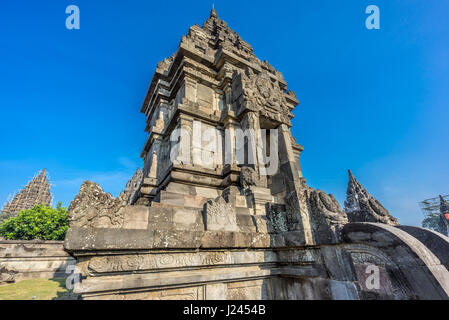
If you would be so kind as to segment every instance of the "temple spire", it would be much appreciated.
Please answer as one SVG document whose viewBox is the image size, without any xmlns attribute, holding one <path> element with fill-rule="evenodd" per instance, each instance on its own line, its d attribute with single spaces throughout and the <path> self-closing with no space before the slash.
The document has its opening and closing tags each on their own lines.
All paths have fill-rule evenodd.
<svg viewBox="0 0 449 320">
<path fill-rule="evenodd" d="M 350 222 L 374 222 L 383 223 L 391 225 L 398 225 L 397 219 L 390 215 L 389 211 L 383 207 L 379 201 L 369 194 L 367 190 L 359 183 L 350 170 L 348 170 L 349 175 L 349 179 L 347 191 L 347 198 L 345 202 L 345 211 Z"/>
<path fill-rule="evenodd" d="M 212 4 L 212 8 L 210 13 L 210 17 L 213 18 L 218 18 L 217 12 L 214 7 L 214 4 Z"/>
<path fill-rule="evenodd" d="M 43 204 L 49 206 L 51 203 L 52 196 L 50 192 L 51 187 L 47 177 L 46 169 L 43 169 L 21 190 L 16 194 L 12 200 L 5 205 L 1 212 L 0 217 L 0 221 L 7 217 L 11 217 L 17 214 L 22 210 L 26 210 L 31 208 L 39 204 Z"/>
<path fill-rule="evenodd" d="M 354 178 L 352 171 L 349 169 L 348 172 L 350 179 L 353 178 Z"/>
</svg>

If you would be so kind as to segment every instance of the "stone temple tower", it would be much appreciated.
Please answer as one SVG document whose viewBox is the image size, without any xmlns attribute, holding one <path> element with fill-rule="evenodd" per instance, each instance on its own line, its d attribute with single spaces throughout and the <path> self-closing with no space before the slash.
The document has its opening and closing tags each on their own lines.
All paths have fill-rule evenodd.
<svg viewBox="0 0 449 320">
<path fill-rule="evenodd" d="M 82 276 L 73 289 L 84 299 L 186 299 L 190 300 L 281 299 L 380 299 L 449 298 L 449 273 L 424 244 L 431 236 L 424 230 L 417 230 L 427 236 L 419 242 L 406 231 L 401 230 L 388 212 L 351 177 L 348 202 L 353 224 L 332 195 L 308 186 L 301 172 L 300 156 L 303 149 L 291 135 L 292 110 L 299 104 L 296 95 L 288 89 L 282 75 L 269 64 L 258 59 L 249 45 L 212 11 L 203 26 L 193 25 L 182 39 L 177 52 L 158 64 L 141 108 L 146 117 L 147 140 L 140 155 L 144 161 L 143 169 L 137 171 L 122 194 L 116 198 L 104 192 L 98 184 L 86 180 L 69 208 L 69 228 L 64 245 L 66 250 L 77 259 L 77 270 Z M 366 268 L 375 265 L 383 282 L 378 289 L 366 287 Z"/>
<path fill-rule="evenodd" d="M 13 216 L 17 214 L 22 210 L 26 210 L 31 208 L 36 205 L 41 204 L 48 206 L 51 204 L 52 197 L 50 191 L 50 184 L 47 177 L 46 168 L 37 174 L 28 184 L 15 195 L 13 199 L 4 206 L 0 215 L 0 220 L 3 220 L 2 217 L 9 217 Z"/>
<path fill-rule="evenodd" d="M 253 215 L 266 214 L 266 204 L 282 206 L 298 202 L 302 175 L 299 163 L 302 147 L 296 143 L 290 132 L 292 111 L 299 102 L 292 91 L 287 91 L 287 85 L 281 73 L 276 70 L 266 61 L 262 62 L 255 55 L 252 47 L 217 16 L 217 12 L 213 9 L 202 27 L 192 26 L 187 35 L 183 37 L 176 53 L 158 64 L 141 110 L 147 117 L 147 131 L 149 136 L 141 155 L 144 160 L 144 177 L 139 204 L 173 205 L 202 207 L 208 199 L 214 199 L 221 194 L 236 194 L 239 202 L 252 209 Z M 305 231 L 304 243 L 312 243 L 307 213 L 295 220 Z M 281 156 L 269 165 L 266 156 L 270 147 L 274 157 Z M 262 174 L 268 165 L 273 167 L 271 174 Z M 244 192 L 237 192 L 237 186 L 245 187 Z M 275 137 L 270 136 L 270 132 L 274 132 Z"/>
</svg>

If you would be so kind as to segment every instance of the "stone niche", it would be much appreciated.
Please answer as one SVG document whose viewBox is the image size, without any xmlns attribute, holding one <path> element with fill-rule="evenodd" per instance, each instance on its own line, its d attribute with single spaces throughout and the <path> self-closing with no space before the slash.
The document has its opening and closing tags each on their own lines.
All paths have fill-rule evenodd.
<svg viewBox="0 0 449 320">
<path fill-rule="evenodd" d="M 183 38 L 176 53 L 158 64 L 141 109 L 147 118 L 145 130 L 149 135 L 141 154 L 145 166 L 136 174 L 119 197 L 113 198 L 93 182 L 85 182 L 69 209 L 69 227 L 64 248 L 77 259 L 77 270 L 83 277 L 74 290 L 84 299 L 253 299 L 403 299 L 426 298 L 426 290 L 436 289 L 428 297 L 446 299 L 449 291 L 445 285 L 447 270 L 424 244 L 415 250 L 418 240 L 391 225 L 386 229 L 380 224 L 355 224 L 361 229 L 353 233 L 347 216 L 333 196 L 308 187 L 301 171 L 300 158 L 303 149 L 291 135 L 292 111 L 299 103 L 295 94 L 289 90 L 282 74 L 267 62 L 258 59 L 249 45 L 213 11 L 202 27 L 195 24 Z M 366 268 L 371 265 L 379 267 L 381 289 L 366 288 Z M 425 291 L 415 286 L 422 281 L 428 281 Z M 268 173 L 273 161 L 277 161 L 275 168 Z M 398 257 L 404 252 L 408 254 L 405 260 Z M 415 279 L 406 273 L 413 269 Z M 354 196 L 351 203 L 363 198 Z M 255 136 L 248 134 L 253 129 Z"/>
</svg>

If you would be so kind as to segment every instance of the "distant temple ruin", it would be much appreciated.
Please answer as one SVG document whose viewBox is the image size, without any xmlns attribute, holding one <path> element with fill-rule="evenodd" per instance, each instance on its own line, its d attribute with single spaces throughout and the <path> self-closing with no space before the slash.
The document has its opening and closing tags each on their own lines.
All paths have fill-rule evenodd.
<svg viewBox="0 0 449 320">
<path fill-rule="evenodd" d="M 446 236 L 449 236 L 449 195 L 442 196 L 431 198 L 418 203 L 425 217 L 422 223 L 423 227 L 425 227 L 438 232 Z"/>
<path fill-rule="evenodd" d="M 212 10 L 203 26 L 193 25 L 182 39 L 177 52 L 158 64 L 141 109 L 147 118 L 145 130 L 149 135 L 141 154 L 144 161 L 143 169 L 137 171 L 124 192 L 117 199 L 106 193 L 95 182 L 85 182 L 69 208 L 69 228 L 65 241 L 65 249 L 77 259 L 77 270 L 82 276 L 74 290 L 84 299 L 187 299 L 196 300 L 275 299 L 449 299 L 449 239 L 426 229 L 403 226 L 350 174 L 345 211 L 332 195 L 308 186 L 301 170 L 300 159 L 303 147 L 297 143 L 291 132 L 292 111 L 299 103 L 295 93 L 288 89 L 282 74 L 267 62 L 258 59 L 249 45 Z"/>
<path fill-rule="evenodd" d="M 449 236 L 449 202 L 444 199 L 443 196 L 439 195 L 440 201 L 440 217 L 438 225 L 441 233 L 445 235 L 445 236 Z"/>
<path fill-rule="evenodd" d="M 52 200 L 52 196 L 50 190 L 51 186 L 48 179 L 46 169 L 44 169 L 34 176 L 34 178 L 22 189 L 4 206 L 0 214 L 0 222 L 10 217 L 17 215 L 21 210 L 25 210 L 30 209 L 36 205 L 41 204 L 48 206 L 50 206 Z"/>
</svg>

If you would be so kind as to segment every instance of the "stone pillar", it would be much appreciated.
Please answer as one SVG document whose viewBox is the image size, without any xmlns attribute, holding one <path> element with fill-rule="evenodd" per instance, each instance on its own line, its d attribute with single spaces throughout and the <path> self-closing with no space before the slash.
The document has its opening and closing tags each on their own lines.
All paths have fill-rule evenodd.
<svg viewBox="0 0 449 320">
<path fill-rule="evenodd" d="M 218 170 L 222 170 L 225 164 L 223 151 L 224 152 L 225 152 L 224 148 L 225 138 L 225 132 L 224 127 L 218 126 L 217 125 L 217 130 L 216 137 L 217 141 L 215 157 L 215 163 L 216 167 Z"/>
<path fill-rule="evenodd" d="M 246 113 L 242 122 L 242 130 L 252 130 L 251 135 L 247 135 L 248 139 L 248 145 L 245 145 L 245 149 L 247 146 L 248 154 L 248 160 L 250 157 L 250 152 L 254 160 L 254 164 L 245 164 L 254 168 L 259 175 L 261 182 L 265 188 L 267 185 L 267 179 L 266 175 L 261 175 L 262 170 L 261 169 L 264 165 L 264 160 L 259 157 L 264 154 L 265 150 L 262 138 L 260 134 L 260 128 L 259 117 L 257 113 L 253 112 Z"/>
<path fill-rule="evenodd" d="M 189 78 L 185 78 L 184 81 L 185 92 L 184 93 L 184 98 L 192 102 L 196 102 L 197 88 L 197 83 L 193 80 Z"/>
<path fill-rule="evenodd" d="M 227 117 L 224 121 L 224 146 L 225 150 L 224 161 L 224 165 L 234 165 L 237 163 L 236 158 L 236 154 L 235 133 L 235 129 L 239 126 L 238 122 L 231 118 L 232 117 Z"/>
<path fill-rule="evenodd" d="M 306 187 L 297 167 L 295 161 L 292 145 L 292 139 L 290 129 L 287 125 L 283 124 L 279 128 L 279 153 L 280 169 L 286 183 L 287 193 L 286 201 L 287 205 L 287 217 L 290 231 L 300 231 L 303 235 L 304 239 L 303 240 L 305 245 L 313 245 L 314 243 L 311 228 L 309 210 L 305 193 L 306 191 Z"/>
<path fill-rule="evenodd" d="M 193 118 L 184 114 L 182 114 L 179 116 L 177 128 L 178 132 L 174 138 L 177 137 L 178 139 L 172 142 L 172 149 L 176 143 L 178 148 L 176 157 L 174 161 L 175 164 L 192 164 L 192 145 L 193 123 Z"/>
</svg>

